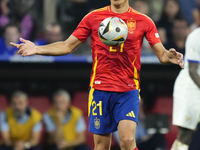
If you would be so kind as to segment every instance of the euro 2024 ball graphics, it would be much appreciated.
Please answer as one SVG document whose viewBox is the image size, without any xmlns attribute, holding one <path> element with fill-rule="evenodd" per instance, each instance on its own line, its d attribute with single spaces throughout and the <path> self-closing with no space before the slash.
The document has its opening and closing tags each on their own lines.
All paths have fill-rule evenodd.
<svg viewBox="0 0 200 150">
<path fill-rule="evenodd" d="M 98 32 L 100 40 L 106 45 L 111 46 L 116 46 L 120 45 L 125 42 L 126 38 L 127 40 L 128 32 L 128 28 L 125 22 L 121 19 L 117 17 L 110 17 L 105 19 L 101 22 Z"/>
</svg>

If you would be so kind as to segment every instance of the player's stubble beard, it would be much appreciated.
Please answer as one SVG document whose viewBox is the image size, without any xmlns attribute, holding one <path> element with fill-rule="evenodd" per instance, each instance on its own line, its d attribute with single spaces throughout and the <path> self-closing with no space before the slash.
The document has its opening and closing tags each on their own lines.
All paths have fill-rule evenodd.
<svg viewBox="0 0 200 150">
<path fill-rule="evenodd" d="M 127 3 L 128 0 L 110 0 L 112 4 L 118 7 L 126 3 Z"/>
<path fill-rule="evenodd" d="M 129 5 L 129 0 L 110 0 L 111 2 L 111 10 L 115 13 L 123 13 L 127 12 L 130 6 Z"/>
</svg>

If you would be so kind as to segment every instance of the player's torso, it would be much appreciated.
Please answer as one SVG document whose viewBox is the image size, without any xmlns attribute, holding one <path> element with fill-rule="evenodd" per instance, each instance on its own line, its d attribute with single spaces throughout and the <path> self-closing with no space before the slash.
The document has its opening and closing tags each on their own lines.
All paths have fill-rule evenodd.
<svg viewBox="0 0 200 150">
<path fill-rule="evenodd" d="M 141 49 L 143 40 L 143 37 L 145 33 L 145 21 L 142 16 L 144 15 L 136 13 L 132 8 L 129 8 L 128 12 L 121 14 L 117 14 L 110 11 L 110 7 L 106 7 L 99 10 L 97 10 L 92 14 L 91 41 L 91 45 L 93 60 L 99 62 L 94 62 L 93 69 L 95 72 L 95 76 L 93 71 L 92 79 L 94 78 L 93 84 L 97 83 L 102 85 L 96 85 L 97 89 L 104 84 L 103 83 L 107 82 L 106 87 L 108 83 L 113 84 L 112 87 L 119 88 L 125 88 L 124 91 L 127 91 L 131 89 L 139 89 L 139 74 L 141 65 L 140 60 Z M 122 45 L 113 47 L 107 46 L 101 42 L 100 37 L 99 39 L 98 32 L 99 26 L 104 19 L 109 17 L 118 17 L 122 19 L 127 25 L 128 29 L 128 36 L 126 40 Z M 120 91 L 119 89 L 115 91 Z"/>
<path fill-rule="evenodd" d="M 191 89 L 195 89 L 199 90 L 198 86 L 197 86 L 191 78 L 189 72 L 189 62 L 187 61 L 194 61 L 194 63 L 198 63 L 198 65 L 197 72 L 200 77 L 200 63 L 197 62 L 200 62 L 200 44 L 198 43 L 193 43 L 194 41 L 200 38 L 200 28 L 198 28 L 192 32 L 188 37 L 186 41 L 186 51 L 184 60 L 184 69 L 181 70 L 177 78 L 176 83 L 178 85 L 182 85 L 183 88 Z"/>
<path fill-rule="evenodd" d="M 131 58 L 132 56 L 132 61 L 134 61 L 134 56 L 140 54 L 141 47 L 144 34 L 144 19 L 141 17 L 139 17 L 143 15 L 141 13 L 139 16 L 139 14 L 131 8 L 129 8 L 128 12 L 122 14 L 118 14 L 114 13 L 110 10 L 110 7 L 106 7 L 95 11 L 93 16 L 92 17 L 93 21 L 92 30 L 91 36 L 92 34 L 92 50 L 94 50 L 94 52 L 103 54 L 110 55 L 110 57 L 116 57 L 119 55 L 125 55 L 130 57 Z M 98 36 L 98 31 L 100 23 L 105 19 L 109 17 L 118 17 L 120 18 L 127 24 L 129 32 L 126 40 L 125 43 L 120 46 L 113 47 L 107 46 L 101 42 Z"/>
<path fill-rule="evenodd" d="M 194 82 L 191 77 L 189 73 L 189 64 L 187 60 L 187 51 L 186 53 L 184 65 L 184 69 L 182 69 L 176 79 L 175 84 L 175 88 L 177 91 L 181 91 L 182 89 L 191 90 L 189 89 L 194 90 L 200 91 L 199 90 L 198 86 L 194 83 Z M 200 64 L 199 62 L 197 72 L 200 77 Z M 199 54 L 200 56 L 200 53 Z"/>
</svg>

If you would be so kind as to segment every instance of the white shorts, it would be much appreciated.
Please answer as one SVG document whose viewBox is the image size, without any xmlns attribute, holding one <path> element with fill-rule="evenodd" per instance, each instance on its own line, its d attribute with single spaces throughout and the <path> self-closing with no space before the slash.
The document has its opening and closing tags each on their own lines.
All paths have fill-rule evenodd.
<svg viewBox="0 0 200 150">
<path fill-rule="evenodd" d="M 183 88 L 178 90 L 175 88 L 173 96 L 173 125 L 179 126 L 182 127 L 193 130 L 195 130 L 199 121 L 200 117 L 200 92 L 196 90 L 184 90 Z"/>
</svg>

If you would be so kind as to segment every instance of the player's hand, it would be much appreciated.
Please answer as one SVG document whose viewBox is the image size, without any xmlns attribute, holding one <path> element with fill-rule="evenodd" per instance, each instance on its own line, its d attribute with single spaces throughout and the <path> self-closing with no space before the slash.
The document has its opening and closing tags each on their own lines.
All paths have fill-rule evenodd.
<svg viewBox="0 0 200 150">
<path fill-rule="evenodd" d="M 28 40 L 26 40 L 22 38 L 20 38 L 20 41 L 24 43 L 18 44 L 12 42 L 10 43 L 13 47 L 14 46 L 19 49 L 18 52 L 18 54 L 21 54 L 23 56 L 28 56 L 36 54 L 36 47 L 34 43 Z"/>
<path fill-rule="evenodd" d="M 174 49 L 173 48 L 169 50 L 168 55 L 169 60 L 171 63 L 179 65 L 183 70 L 184 68 L 183 54 L 182 54 L 178 52 Z"/>
</svg>

